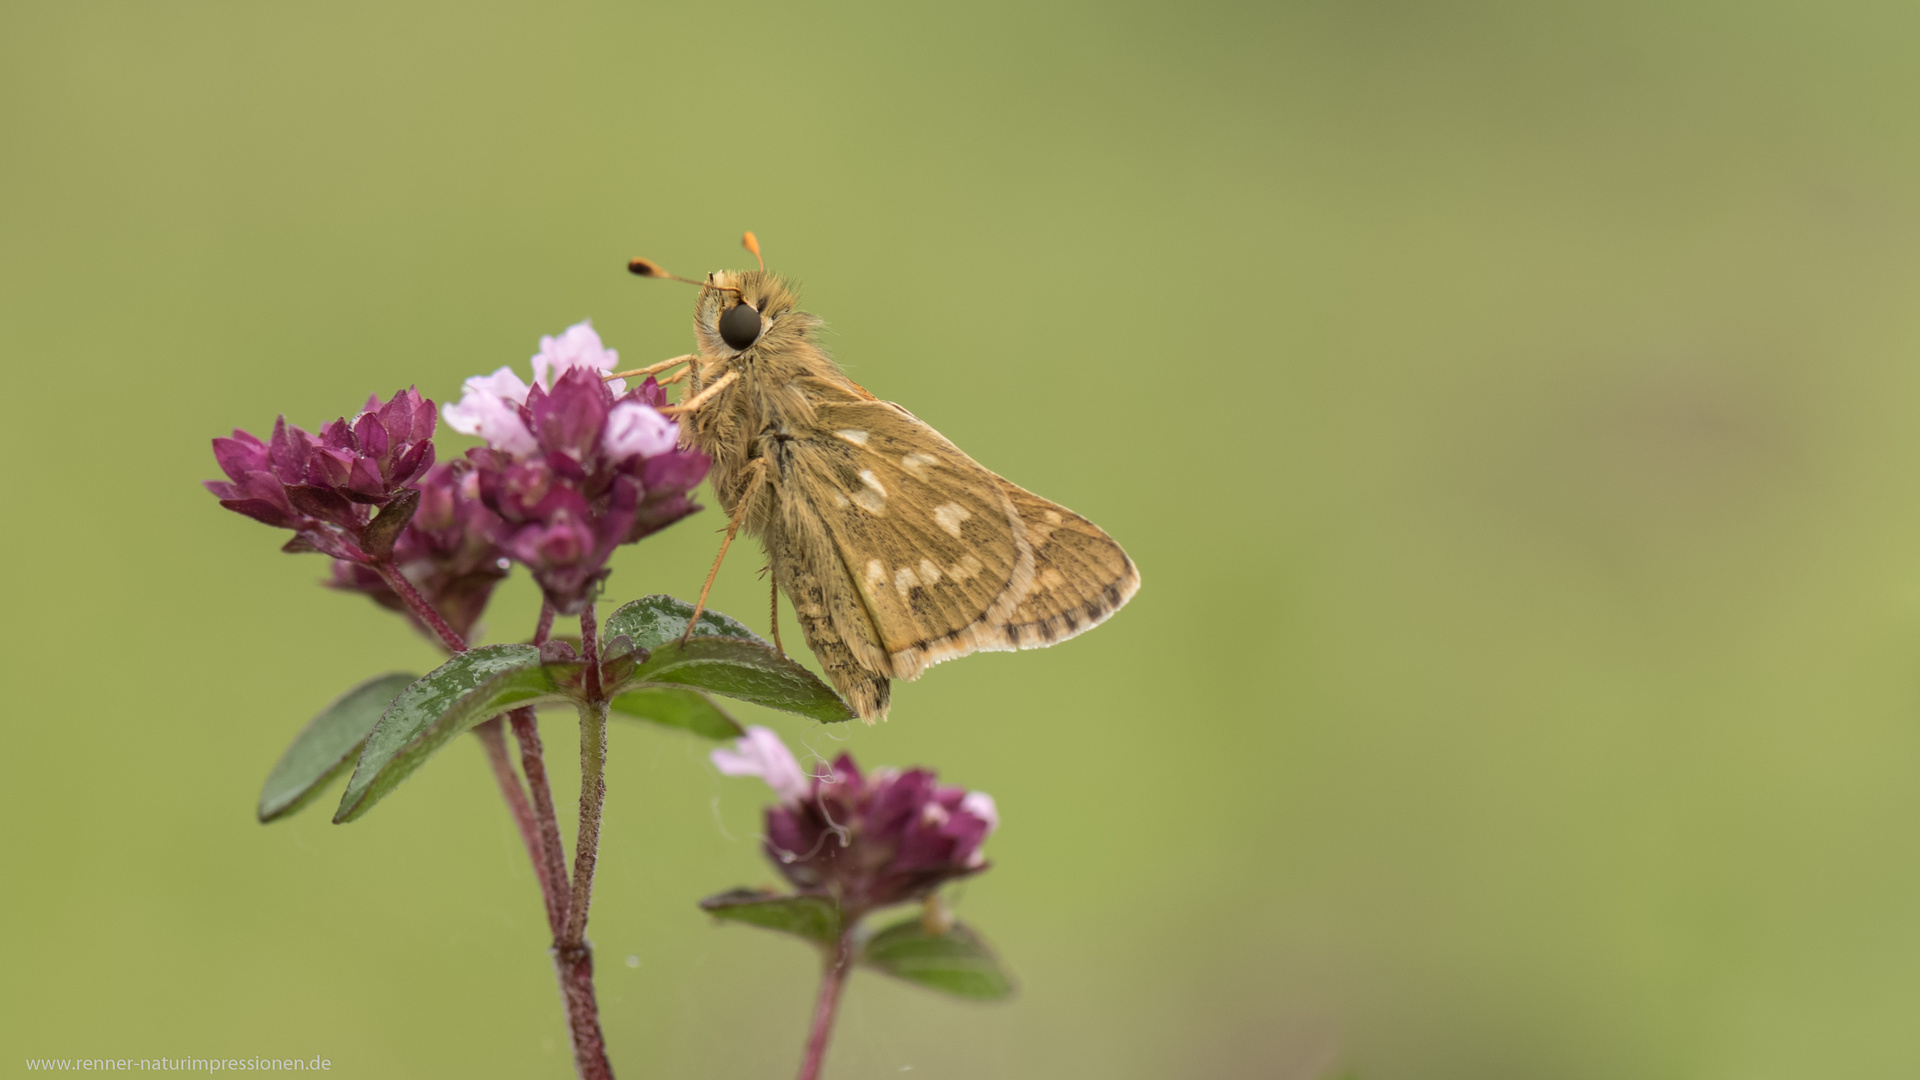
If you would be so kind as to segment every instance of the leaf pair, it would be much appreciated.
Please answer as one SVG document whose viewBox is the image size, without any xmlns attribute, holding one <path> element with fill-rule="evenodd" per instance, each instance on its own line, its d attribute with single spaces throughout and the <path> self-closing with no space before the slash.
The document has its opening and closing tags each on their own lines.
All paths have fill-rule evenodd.
<svg viewBox="0 0 1920 1080">
<path fill-rule="evenodd" d="M 582 662 L 543 660 L 534 645 L 505 644 L 479 647 L 457 655 L 423 678 L 399 673 L 374 678 L 350 690 L 302 729 L 263 787 L 258 812 L 263 823 L 287 816 L 309 803 L 352 762 L 356 763 L 334 822 L 357 819 L 456 736 L 511 708 L 581 703 Z M 691 640 L 680 642 L 693 607 L 668 596 L 650 596 L 620 607 L 606 622 L 602 637 L 609 645 L 603 671 L 614 712 L 715 739 L 740 736 L 742 728 L 707 696 L 715 693 L 831 723 L 852 718 L 852 711 L 819 679 L 734 620 L 714 612 L 704 612 Z"/>
<path fill-rule="evenodd" d="M 869 936 L 856 935 L 855 963 L 912 983 L 953 996 L 976 1000 L 998 1000 L 1012 995 L 1015 984 L 988 945 L 969 926 L 956 922 L 939 934 L 930 930 L 918 916 L 893 924 Z M 702 900 L 701 907 L 717 918 L 745 923 L 798 936 L 824 949 L 834 949 L 843 930 L 841 912 L 829 897 L 801 894 L 780 894 L 748 889 L 737 889 Z"/>
</svg>

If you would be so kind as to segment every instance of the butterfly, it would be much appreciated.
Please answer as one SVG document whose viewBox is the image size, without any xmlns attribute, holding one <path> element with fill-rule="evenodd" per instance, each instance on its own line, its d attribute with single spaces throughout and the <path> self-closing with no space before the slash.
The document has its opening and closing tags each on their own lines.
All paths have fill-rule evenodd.
<svg viewBox="0 0 1920 1080">
<path fill-rule="evenodd" d="M 631 273 L 700 285 L 694 323 L 698 352 L 607 378 L 652 374 L 685 365 L 662 382 L 687 381 L 686 398 L 665 410 L 681 418 L 682 440 L 712 458 L 711 480 L 730 525 L 696 607 L 701 609 L 729 545 L 740 529 L 761 539 L 772 571 L 775 643 L 780 592 L 787 594 L 809 645 L 828 677 L 858 715 L 870 722 L 887 716 L 891 679 L 914 680 L 931 665 L 979 651 L 1006 651 L 1049 646 L 1095 627 L 1128 602 L 1140 585 L 1138 569 L 1119 545 L 1090 521 L 991 472 L 903 407 L 877 398 L 847 376 L 817 342 L 821 319 L 798 309 L 794 286 L 767 270 L 752 232 L 744 238 L 760 269 L 715 272 L 698 281 L 669 273 L 648 259 L 633 259 Z"/>
</svg>

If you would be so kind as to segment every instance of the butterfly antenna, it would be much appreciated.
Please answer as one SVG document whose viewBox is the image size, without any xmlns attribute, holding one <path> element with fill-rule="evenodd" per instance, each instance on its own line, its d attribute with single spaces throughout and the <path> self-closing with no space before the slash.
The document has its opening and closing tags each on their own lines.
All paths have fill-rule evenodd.
<svg viewBox="0 0 1920 1080">
<path fill-rule="evenodd" d="M 765 269 L 764 262 L 756 236 L 752 231 L 748 231 L 743 234 L 743 246 L 754 255 L 761 271 L 764 273 Z"/>
<path fill-rule="evenodd" d="M 703 287 L 739 293 L 737 288 L 721 286 L 673 274 L 658 264 L 646 258 L 634 257 L 628 263 L 628 271 L 637 276 L 658 279 L 677 281 Z"/>
</svg>

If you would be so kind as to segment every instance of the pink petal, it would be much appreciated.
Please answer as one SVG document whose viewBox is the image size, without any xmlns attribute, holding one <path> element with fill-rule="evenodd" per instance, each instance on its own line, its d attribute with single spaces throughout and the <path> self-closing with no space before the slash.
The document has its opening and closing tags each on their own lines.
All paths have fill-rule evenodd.
<svg viewBox="0 0 1920 1080">
<path fill-rule="evenodd" d="M 987 834 L 991 835 L 998 828 L 999 818 L 996 804 L 992 796 L 984 792 L 974 791 L 969 793 L 961 800 L 960 809 L 985 822 L 987 827 Z"/>
<path fill-rule="evenodd" d="M 536 383 L 550 389 L 561 375 L 574 368 L 587 368 L 599 373 L 610 372 L 618 363 L 618 352 L 604 347 L 589 318 L 569 327 L 558 336 L 543 336 L 540 342 L 542 350 L 531 359 Z M 624 380 L 611 387 L 616 393 L 624 391 Z"/>
<path fill-rule="evenodd" d="M 733 750 L 718 748 L 711 752 L 710 759 L 721 774 L 729 776 L 757 776 L 767 783 L 783 803 L 796 804 L 805 799 L 812 788 L 795 758 L 776 734 L 768 728 L 755 726 L 748 728 L 745 736 L 737 739 Z"/>
<path fill-rule="evenodd" d="M 678 424 L 639 401 L 625 400 L 615 405 L 609 415 L 602 437 L 603 446 L 609 458 L 619 460 L 637 455 L 650 458 L 672 450 L 677 446 L 679 435 Z"/>
</svg>

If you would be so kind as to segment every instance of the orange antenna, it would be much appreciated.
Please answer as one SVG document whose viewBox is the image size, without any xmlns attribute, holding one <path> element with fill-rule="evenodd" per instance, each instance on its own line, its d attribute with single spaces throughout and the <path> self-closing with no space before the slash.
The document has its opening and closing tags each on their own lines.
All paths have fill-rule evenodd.
<svg viewBox="0 0 1920 1080">
<path fill-rule="evenodd" d="M 740 292 L 738 288 L 720 286 L 707 282 L 687 278 L 671 273 L 653 261 L 640 257 L 633 257 L 628 264 L 628 271 L 637 276 L 676 281 L 724 291 Z"/>
<path fill-rule="evenodd" d="M 765 267 L 757 239 L 752 231 L 748 231 L 743 234 L 743 246 L 754 255 L 761 271 L 765 272 Z"/>
</svg>

